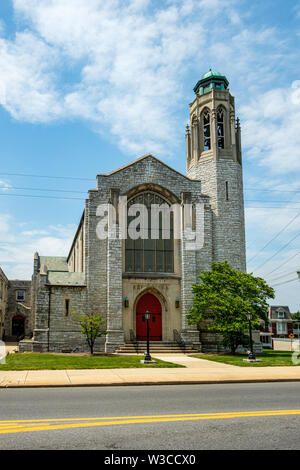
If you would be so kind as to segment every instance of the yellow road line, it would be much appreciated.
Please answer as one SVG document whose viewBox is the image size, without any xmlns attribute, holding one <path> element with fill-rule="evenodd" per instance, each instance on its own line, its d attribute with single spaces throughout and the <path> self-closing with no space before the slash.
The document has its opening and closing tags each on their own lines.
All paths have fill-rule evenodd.
<svg viewBox="0 0 300 470">
<path fill-rule="evenodd" d="M 8 421 L 0 421 L 0 434 L 35 431 L 58 429 L 77 428 L 82 427 L 105 426 L 123 424 L 130 424 L 160 422 L 187 421 L 218 419 L 228 419 L 248 417 L 276 416 L 293 415 L 300 415 L 300 410 L 270 410 L 266 411 L 252 411 L 238 412 L 208 413 L 168 415 L 141 416 L 121 417 L 77 418 L 28 420 Z M 54 424 L 64 420 L 65 424 Z"/>
<path fill-rule="evenodd" d="M 166 418 L 189 417 L 199 417 L 203 416 L 208 417 L 212 416 L 229 415 L 233 414 L 236 415 L 243 415 L 247 414 L 252 415 L 263 413 L 270 413 L 274 414 L 279 413 L 290 413 L 296 414 L 300 413 L 300 409 L 298 410 L 293 409 L 291 410 L 268 410 L 246 411 L 220 412 L 205 413 L 173 414 L 149 415 L 126 416 L 108 417 L 95 417 L 73 418 L 51 418 L 37 419 L 15 420 L 1 420 L 0 425 L 8 423 L 21 423 L 48 422 L 75 421 L 108 420 L 136 419 L 159 418 Z"/>
</svg>

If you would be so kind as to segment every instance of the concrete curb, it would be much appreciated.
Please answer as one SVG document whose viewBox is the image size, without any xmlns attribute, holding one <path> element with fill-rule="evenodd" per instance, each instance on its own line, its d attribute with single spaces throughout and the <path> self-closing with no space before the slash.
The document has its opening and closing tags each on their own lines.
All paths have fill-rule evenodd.
<svg viewBox="0 0 300 470">
<path fill-rule="evenodd" d="M 156 386 L 171 385 L 197 385 L 220 384 L 218 385 L 227 384 L 254 383 L 264 383 L 287 382 L 300 382 L 300 378 L 292 378 L 274 379 L 270 378 L 268 379 L 253 379 L 223 380 L 219 381 L 215 380 L 209 381 L 210 380 L 186 381 L 170 381 L 166 382 L 162 381 L 158 382 L 127 382 L 121 383 L 117 382 L 107 383 L 97 383 L 75 384 L 27 384 L 29 385 L 23 384 L 19 385 L 13 384 L 0 385 L 0 389 L 15 388 L 13 389 L 22 388 L 54 388 L 87 387 L 96 387 L 139 386 L 150 386 L 158 385 Z"/>
</svg>

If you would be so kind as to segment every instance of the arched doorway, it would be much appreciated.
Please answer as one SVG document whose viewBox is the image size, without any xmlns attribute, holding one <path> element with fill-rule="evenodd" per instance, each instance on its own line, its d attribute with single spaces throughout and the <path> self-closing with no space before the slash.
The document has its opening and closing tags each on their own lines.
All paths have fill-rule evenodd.
<svg viewBox="0 0 300 470">
<path fill-rule="evenodd" d="M 19 337 L 25 334 L 25 318 L 21 315 L 15 315 L 12 319 L 12 336 L 16 336 Z"/>
<path fill-rule="evenodd" d="M 151 314 L 149 322 L 149 331 L 150 341 L 162 341 L 162 308 L 160 303 L 156 296 L 150 293 L 145 293 L 139 300 L 136 307 L 136 337 L 137 341 L 146 341 L 147 337 L 147 323 L 144 315 L 147 310 Z"/>
</svg>

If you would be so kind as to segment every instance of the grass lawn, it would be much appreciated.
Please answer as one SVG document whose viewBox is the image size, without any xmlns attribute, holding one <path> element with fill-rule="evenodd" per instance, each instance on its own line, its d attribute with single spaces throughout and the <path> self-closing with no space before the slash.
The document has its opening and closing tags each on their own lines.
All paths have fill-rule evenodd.
<svg viewBox="0 0 300 470">
<path fill-rule="evenodd" d="M 193 356 L 199 358 L 232 365 L 244 367 L 255 367 L 278 366 L 293 366 L 298 364 L 293 364 L 292 359 L 292 352 L 284 351 L 264 350 L 261 354 L 257 354 L 255 358 L 263 360 L 262 362 L 252 363 L 248 363 L 243 361 L 243 359 L 247 358 L 247 355 L 242 355 L 238 354 L 234 356 L 229 354 L 219 355 L 205 355 L 207 354 Z M 300 359 L 300 353 L 299 356 Z"/>
<path fill-rule="evenodd" d="M 6 356 L 6 364 L 0 364 L 0 370 L 47 370 L 82 369 L 99 369 L 122 368 L 136 368 L 147 367 L 164 368 L 183 367 L 179 365 L 153 358 L 157 362 L 154 364 L 143 364 L 139 361 L 145 357 L 143 356 L 121 356 L 117 357 L 105 356 L 97 356 L 89 357 L 83 356 L 61 355 L 38 353 L 15 353 Z"/>
</svg>

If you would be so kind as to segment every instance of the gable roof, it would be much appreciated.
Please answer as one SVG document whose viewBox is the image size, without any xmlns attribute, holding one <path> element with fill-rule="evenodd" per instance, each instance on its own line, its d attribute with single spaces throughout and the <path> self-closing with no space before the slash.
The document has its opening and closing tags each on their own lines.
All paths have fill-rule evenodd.
<svg viewBox="0 0 300 470">
<path fill-rule="evenodd" d="M 46 264 L 48 271 L 68 271 L 67 257 L 63 257 L 45 256 L 39 256 L 40 264 L 39 268 Z"/>
<path fill-rule="evenodd" d="M 85 274 L 80 272 L 55 272 L 51 271 L 49 272 L 48 273 L 48 284 L 52 285 L 73 286 L 85 286 Z"/>
<path fill-rule="evenodd" d="M 103 176 L 108 177 L 131 166 L 132 166 L 138 162 L 143 160 L 146 159 L 152 159 L 164 166 L 173 172 L 177 173 L 178 174 L 182 177 L 190 181 L 198 181 L 196 180 L 188 177 L 182 173 L 168 165 L 167 164 L 151 154 L 146 154 L 142 156 L 120 167 L 119 168 L 108 173 L 100 173 L 96 176 Z"/>
<path fill-rule="evenodd" d="M 55 286 L 85 286 L 85 274 L 81 272 L 69 272 L 68 268 L 67 259 L 66 257 L 40 256 L 40 264 L 39 269 L 46 267 L 46 272 L 43 274 L 47 274 L 47 284 Z"/>
</svg>

